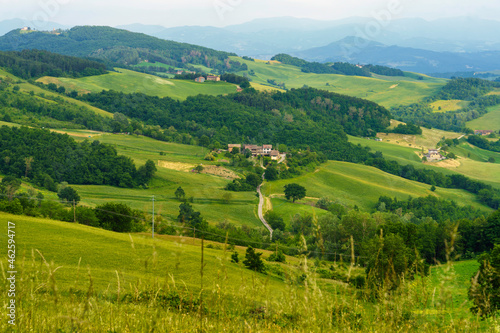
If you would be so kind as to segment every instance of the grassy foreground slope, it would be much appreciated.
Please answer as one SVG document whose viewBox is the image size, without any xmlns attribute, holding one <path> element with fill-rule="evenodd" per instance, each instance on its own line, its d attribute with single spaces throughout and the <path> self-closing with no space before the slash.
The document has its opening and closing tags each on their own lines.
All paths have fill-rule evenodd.
<svg viewBox="0 0 500 333">
<path fill-rule="evenodd" d="M 237 57 L 229 57 L 235 60 L 244 63 L 248 66 L 249 71 L 253 71 L 256 75 L 250 76 L 252 82 L 269 85 L 268 80 L 273 80 L 277 83 L 285 83 L 286 88 L 300 88 L 306 85 L 310 87 L 326 90 L 333 92 L 366 99 L 370 100 L 386 107 L 389 107 L 402 104 L 410 104 L 418 101 L 437 92 L 448 80 L 433 78 L 423 75 L 423 80 L 411 77 L 392 77 L 377 75 L 370 78 L 366 77 L 350 76 L 331 74 L 323 74 L 305 73 L 295 66 L 282 64 L 276 61 L 264 61 L 260 60 L 250 61 Z"/>
<path fill-rule="evenodd" d="M 176 99 L 183 100 L 190 96 L 201 94 L 210 95 L 218 95 L 232 93 L 236 92 L 236 85 L 224 82 L 213 82 L 197 83 L 193 81 L 166 79 L 151 75 L 119 68 L 115 71 L 107 74 L 75 79 L 65 78 L 43 77 L 37 80 L 46 84 L 53 83 L 59 86 L 65 87 L 68 91 L 75 90 L 80 93 L 97 92 L 104 90 L 110 90 L 121 91 L 125 93 L 133 93 L 137 92 L 160 97 L 170 97 Z"/>
<path fill-rule="evenodd" d="M 472 332 L 499 327 L 499 322 L 494 319 L 481 321 L 469 313 L 470 304 L 465 295 L 470 275 L 478 266 L 474 261 L 458 262 L 433 269 L 430 277 L 407 282 L 387 300 L 390 304 L 367 302 L 354 297 L 357 291 L 343 283 L 314 278 L 314 264 L 288 257 L 287 264 L 270 264 L 274 267 L 268 275 L 258 274 L 230 261 L 223 245 L 215 245 L 213 249 L 205 248 L 202 262 L 200 241 L 176 236 L 151 238 L 147 235 L 120 234 L 76 224 L 0 213 L 1 235 L 7 235 L 7 221 L 15 223 L 16 237 L 16 327 L 9 326 L 6 319 L 0 322 L 0 330 L 14 332 L 34 331 L 49 332 L 102 332 L 200 331 L 213 332 L 221 331 L 298 332 L 371 331 L 376 326 L 377 331 L 430 332 L 443 331 Z M 297 283 L 297 275 L 307 272 L 306 283 Z M 7 294 L 8 284 L 1 283 L 0 292 Z M 235 247 L 236 251 L 243 257 L 244 248 Z M 0 259 L 2 267 L 7 267 L 6 257 Z M 271 253 L 263 250 L 265 258 Z M 281 277 L 273 272 L 282 271 Z M 201 272 L 203 262 L 203 279 Z"/>
<path fill-rule="evenodd" d="M 15 223 L 17 251 L 17 264 L 22 265 L 23 257 L 29 266 L 33 250 L 37 264 L 42 260 L 39 251 L 47 263 L 59 268 L 54 276 L 59 288 L 64 289 L 75 288 L 85 292 L 89 286 L 89 273 L 92 277 L 95 292 L 116 291 L 119 282 L 124 288 L 141 280 L 170 285 L 178 284 L 199 291 L 200 287 L 200 276 L 201 240 L 177 236 L 156 235 L 154 240 L 150 234 L 122 234 L 78 224 L 8 214 L 1 212 L 0 219 L 3 235 L 7 235 L 7 220 Z M 224 294 L 230 295 L 238 292 L 240 283 L 248 282 L 255 273 L 239 265 L 229 263 L 231 253 L 218 249 L 207 249 L 205 251 L 205 265 L 204 283 L 209 286 L 218 283 L 224 284 Z M 272 287 L 269 296 L 273 298 L 279 295 L 284 289 L 284 285 L 280 279 L 268 278 L 267 282 Z M 244 256 L 244 248 L 234 247 L 240 256 Z M 218 269 L 225 269 L 225 276 L 218 275 Z M 205 245 L 216 243 L 206 241 Z M 266 256 L 272 252 L 264 251 Z M 1 258 L 5 265 L 5 258 Z"/>
</svg>

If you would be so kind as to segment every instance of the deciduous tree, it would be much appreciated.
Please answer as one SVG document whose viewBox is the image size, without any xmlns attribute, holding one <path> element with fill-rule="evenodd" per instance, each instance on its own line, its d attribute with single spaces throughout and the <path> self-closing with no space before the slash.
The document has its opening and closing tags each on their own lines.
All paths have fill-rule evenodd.
<svg viewBox="0 0 500 333">
<path fill-rule="evenodd" d="M 285 191 L 284 189 L 286 199 L 288 200 L 291 198 L 293 202 L 294 202 L 303 198 L 306 196 L 306 189 L 302 186 L 298 184 L 294 183 L 289 184 L 285 185 Z"/>
</svg>

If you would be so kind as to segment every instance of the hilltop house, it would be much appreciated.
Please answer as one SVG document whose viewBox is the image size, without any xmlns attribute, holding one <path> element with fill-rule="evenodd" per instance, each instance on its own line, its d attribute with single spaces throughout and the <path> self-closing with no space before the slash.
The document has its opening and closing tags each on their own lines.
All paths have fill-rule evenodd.
<svg viewBox="0 0 500 333">
<path fill-rule="evenodd" d="M 435 149 L 429 149 L 427 154 L 424 155 L 424 157 L 426 157 L 428 161 L 439 161 L 445 159 L 445 157 L 444 156 L 440 154 L 439 150 Z"/>
<path fill-rule="evenodd" d="M 205 82 L 205 78 L 202 76 L 198 77 L 195 79 L 195 82 L 201 83 Z"/>
<path fill-rule="evenodd" d="M 475 130 L 474 133 L 476 135 L 483 135 L 481 136 L 489 135 L 493 133 L 493 130 Z"/>
</svg>

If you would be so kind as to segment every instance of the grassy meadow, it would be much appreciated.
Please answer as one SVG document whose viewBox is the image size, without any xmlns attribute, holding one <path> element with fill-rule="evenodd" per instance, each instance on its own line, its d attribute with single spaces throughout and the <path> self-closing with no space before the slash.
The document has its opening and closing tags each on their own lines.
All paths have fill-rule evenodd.
<svg viewBox="0 0 500 333">
<path fill-rule="evenodd" d="M 470 103 L 470 102 L 459 100 L 439 100 L 430 104 L 430 106 L 433 110 L 435 112 L 441 112 L 456 111 L 467 107 Z"/>
<path fill-rule="evenodd" d="M 439 162 L 427 163 L 422 163 L 418 154 L 422 150 L 399 144 L 405 140 L 403 137 L 408 137 L 408 141 L 412 141 L 412 136 L 398 135 L 399 139 L 395 140 L 395 138 L 387 139 L 390 142 L 380 142 L 349 136 L 349 141 L 356 144 L 360 144 L 363 146 L 368 146 L 374 151 L 381 151 L 388 160 L 394 160 L 403 165 L 409 164 L 417 168 L 425 168 L 446 174 L 459 173 L 471 178 L 476 179 L 500 188 L 500 165 L 497 163 L 486 163 L 482 156 L 498 156 L 498 154 L 487 152 L 483 150 L 470 148 L 465 149 L 462 147 L 457 149 L 453 148 L 450 150 L 459 154 L 457 160 L 447 160 Z M 378 137 L 385 138 L 385 132 Z M 446 136 L 446 138 L 454 138 L 451 136 Z M 426 146 L 430 148 L 434 146 Z M 471 153 L 470 157 L 467 155 Z"/>
<path fill-rule="evenodd" d="M 430 148 L 435 148 L 438 143 L 443 137 L 446 138 L 453 139 L 462 136 L 462 134 L 433 128 L 434 129 L 429 129 L 421 126 L 422 131 L 422 135 L 411 135 L 391 133 L 378 133 L 377 136 L 379 138 L 384 142 L 390 143 L 405 147 L 410 147 L 418 149 L 422 149 L 426 150 Z M 402 123 L 395 120 L 391 120 L 391 124 L 390 128 L 393 128 Z M 358 138 L 349 138 L 353 140 Z"/>
<path fill-rule="evenodd" d="M 275 61 L 271 62 L 265 61 L 250 61 L 237 57 L 233 57 L 233 59 L 247 64 L 249 71 L 253 70 L 255 75 L 250 77 L 253 83 L 268 85 L 267 79 L 275 80 L 278 83 L 284 83 L 288 89 L 293 88 L 299 88 L 305 85 L 315 88 L 322 89 L 337 93 L 353 96 L 370 100 L 387 107 L 403 104 L 409 104 L 417 102 L 423 98 L 435 93 L 445 84 L 447 80 L 428 77 L 424 75 L 424 80 L 419 80 L 412 77 L 392 77 L 376 75 L 370 78 L 366 77 L 348 76 L 332 74 L 324 74 L 304 73 L 297 67 L 280 63 Z"/>
<path fill-rule="evenodd" d="M 224 82 L 213 82 L 197 83 L 193 81 L 183 80 L 164 79 L 156 76 L 118 68 L 113 72 L 106 74 L 75 79 L 67 78 L 44 77 L 37 80 L 46 84 L 50 83 L 54 83 L 60 86 L 64 86 L 68 91 L 75 90 L 80 93 L 99 92 L 103 90 L 110 90 L 121 91 L 125 93 L 133 93 L 137 92 L 160 97 L 169 97 L 180 100 L 185 100 L 188 96 L 192 96 L 200 94 L 211 95 L 221 95 L 236 92 L 236 85 Z"/>
<path fill-rule="evenodd" d="M 277 210 L 292 216 L 297 212 L 305 211 L 312 214 L 313 208 L 307 205 L 303 205 L 300 200 L 294 204 L 287 202 L 283 196 L 283 189 L 286 184 L 293 183 L 298 183 L 306 188 L 308 197 L 319 199 L 326 196 L 332 200 L 351 207 L 356 205 L 362 210 L 370 211 L 374 209 L 379 197 L 383 196 L 396 197 L 404 201 L 410 196 L 415 197 L 433 195 L 442 199 L 453 200 L 462 205 L 470 205 L 482 209 L 486 212 L 490 212 L 490 209 L 477 202 L 474 195 L 462 190 L 439 188 L 434 192 L 430 191 L 429 185 L 408 180 L 385 173 L 375 168 L 344 162 L 330 161 L 319 167 L 314 173 L 309 173 L 292 179 L 267 182 L 262 188 L 264 196 L 272 197 L 273 207 L 277 206 Z M 315 209 L 316 214 L 320 214 L 318 209 Z"/>
<path fill-rule="evenodd" d="M 135 209 L 152 212 L 152 196 L 155 195 L 155 211 L 163 216 L 166 221 L 176 221 L 180 203 L 173 195 L 179 185 L 186 191 L 186 198 L 192 198 L 192 205 L 209 223 L 230 222 L 234 224 L 255 227 L 263 226 L 257 216 L 258 199 L 255 192 L 228 192 L 223 189 L 231 179 L 211 174 L 191 172 L 195 165 L 202 164 L 207 167 L 219 163 L 223 169 L 225 162 L 209 162 L 204 160 L 207 150 L 202 147 L 163 142 L 141 136 L 102 133 L 89 131 L 66 131 L 77 140 L 95 140 L 112 145 L 117 149 L 118 153 L 132 158 L 137 165 L 142 165 L 149 159 L 154 160 L 158 170 L 148 189 L 126 189 L 109 186 L 79 185 L 72 185 L 82 197 L 82 204 L 93 207 L 112 201 L 123 202 Z M 435 192 L 431 192 L 429 185 L 407 180 L 383 172 L 375 168 L 350 163 L 329 161 L 319 167 L 316 171 L 292 179 L 267 182 L 263 185 L 263 193 L 269 201 L 264 210 L 273 209 L 288 222 L 297 213 L 323 215 L 325 211 L 313 207 L 317 199 L 325 196 L 351 207 L 357 205 L 361 210 L 372 211 L 380 196 L 384 195 L 404 200 L 410 196 L 414 197 L 432 195 L 445 199 L 453 200 L 462 205 L 470 204 L 487 212 L 491 211 L 476 201 L 475 196 L 464 191 L 440 188 Z M 387 143 L 351 137 L 351 141 L 365 145 L 375 144 L 373 150 L 381 150 L 387 158 L 397 160 L 403 164 L 413 164 L 419 167 L 431 168 L 444 173 L 450 173 L 454 171 L 427 164 L 422 164 L 417 154 L 418 150 Z M 293 182 L 306 186 L 308 198 L 292 204 L 284 198 L 284 185 Z M 228 204 L 223 196 L 229 193 L 230 197 Z M 493 178 L 486 172 L 483 177 Z"/>
<path fill-rule="evenodd" d="M 18 91 L 25 93 L 29 93 L 33 92 L 37 97 L 47 103 L 55 103 L 54 101 L 44 97 L 46 96 L 52 98 L 58 97 L 69 103 L 73 104 L 77 106 L 84 107 L 95 112 L 95 113 L 105 117 L 110 117 L 114 116 L 110 113 L 101 109 L 91 106 L 88 104 L 78 100 L 68 97 L 64 95 L 49 91 L 41 88 L 37 86 L 20 79 L 5 71 L 0 68 L 0 79 L 3 77 L 7 77 L 13 79 L 19 87 L 21 89 Z"/>
<path fill-rule="evenodd" d="M 176 236 L 157 236 L 154 240 L 148 234 L 121 234 L 71 223 L 0 213 L 1 235 L 7 235 L 7 221 L 15 222 L 16 266 L 16 327 L 10 326 L 5 319 L 0 322 L 0 331 L 19 332 L 31 331 L 48 332 L 148 332 L 154 331 L 247 332 L 354 332 L 360 331 L 383 332 L 395 331 L 410 332 L 465 332 L 494 331 L 500 327 L 499 319 L 480 320 L 469 312 L 470 303 L 466 297 L 468 282 L 477 267 L 476 261 L 464 261 L 433 267 L 430 276 L 407 281 L 392 295 L 386 294 L 377 302 L 365 301 L 358 290 L 340 281 L 320 279 L 315 276 L 316 265 L 299 258 L 287 257 L 287 264 L 269 263 L 267 275 L 250 271 L 242 265 L 230 262 L 229 254 L 235 251 L 243 258 L 245 248 L 236 246 L 233 251 L 225 251 L 225 244 L 206 242 L 202 257 L 201 240 Z M 7 294 L 8 285 L 4 282 L 0 286 L 0 292 Z M 360 274 L 364 269 L 355 267 L 351 274 Z M 3 256 L 0 262 L 3 268 L 8 264 Z M 323 266 L 333 264 L 340 270 L 342 265 L 324 262 Z M 271 252 L 260 250 L 266 259 Z"/>
<path fill-rule="evenodd" d="M 227 204 L 222 196 L 228 192 L 223 189 L 230 180 L 216 175 L 202 173 L 198 174 L 190 171 L 198 164 L 215 165 L 217 162 L 208 162 L 203 159 L 207 152 L 207 148 L 163 142 L 140 136 L 112 134 L 104 134 L 91 137 L 91 140 L 98 140 L 103 143 L 111 144 L 117 149 L 118 153 L 132 158 L 137 165 L 142 165 L 149 159 L 153 160 L 157 166 L 157 172 L 148 189 L 126 189 L 107 186 L 79 185 L 74 186 L 82 198 L 82 204 L 93 206 L 112 201 L 124 202 L 136 210 L 152 211 L 152 196 L 155 195 L 155 210 L 169 220 L 176 220 L 179 210 L 180 201 L 175 198 L 174 192 L 180 185 L 186 193 L 186 198 L 192 197 L 194 209 L 201 212 L 203 217 L 212 223 L 216 223 L 225 221 L 240 225 L 258 226 L 262 225 L 257 216 L 257 207 L 258 199 L 254 192 L 229 192 L 232 196 Z M 76 137 L 79 141 L 84 138 Z"/>
<path fill-rule="evenodd" d="M 496 105 L 488 108 L 488 113 L 487 113 L 479 118 L 473 120 L 466 123 L 467 127 L 476 130 L 489 130 L 500 131 L 500 105 Z"/>
</svg>

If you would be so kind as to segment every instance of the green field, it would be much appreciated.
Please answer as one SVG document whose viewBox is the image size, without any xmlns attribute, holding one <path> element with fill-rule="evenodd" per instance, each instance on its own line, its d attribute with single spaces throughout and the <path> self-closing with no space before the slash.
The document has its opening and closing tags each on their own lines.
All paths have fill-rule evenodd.
<svg viewBox="0 0 500 333">
<path fill-rule="evenodd" d="M 29 83 L 16 77 L 9 73 L 0 69 L 0 77 L 8 77 L 14 79 L 19 87 L 21 92 L 28 93 L 32 92 L 45 102 L 48 103 L 55 103 L 53 100 L 47 99 L 41 96 L 53 97 L 52 98 L 58 97 L 61 98 L 65 101 L 80 107 L 84 107 L 91 110 L 100 115 L 106 117 L 112 117 L 112 114 L 108 112 L 90 105 L 81 101 L 68 97 L 62 94 L 55 93 L 41 88 L 35 85 Z"/>
<path fill-rule="evenodd" d="M 283 195 L 284 185 L 291 183 L 298 183 L 306 188 L 308 197 L 320 198 L 327 196 L 332 200 L 352 207 L 357 205 L 360 209 L 369 211 L 374 210 L 376 202 L 380 196 L 396 197 L 404 201 L 410 196 L 415 197 L 433 195 L 442 199 L 453 200 L 462 205 L 470 205 L 482 209 L 486 212 L 492 211 L 476 201 L 475 196 L 465 191 L 452 189 L 439 188 L 434 192 L 430 191 L 430 185 L 408 180 L 385 173 L 375 168 L 350 163 L 330 161 L 319 167 L 317 171 L 292 179 L 267 182 L 263 187 L 263 194 L 267 196 L 278 195 Z M 273 206 L 278 206 L 283 215 L 288 211 L 289 215 L 301 211 L 312 213 L 312 207 L 308 206 L 289 203 L 285 204 L 286 209 L 281 208 L 285 201 L 282 197 L 273 199 Z"/>
<path fill-rule="evenodd" d="M 82 204 L 92 206 L 111 201 L 123 202 L 134 208 L 149 212 L 152 208 L 151 198 L 155 194 L 156 210 L 169 221 L 175 221 L 178 214 L 179 201 L 174 198 L 175 189 L 180 185 L 186 192 L 186 197 L 193 197 L 193 205 L 211 224 L 226 221 L 239 225 L 262 226 L 257 217 L 257 206 L 258 200 L 254 192 L 229 192 L 232 197 L 229 204 L 224 203 L 223 195 L 228 192 L 223 189 L 230 180 L 213 175 L 186 172 L 197 164 L 211 165 L 216 163 L 202 160 L 207 151 L 201 147 L 162 142 L 141 136 L 104 134 L 92 136 L 91 140 L 96 140 L 113 145 L 119 153 L 132 158 L 138 166 L 150 159 L 157 163 L 167 163 L 167 167 L 158 167 L 158 172 L 148 189 L 125 189 L 107 186 L 75 185 L 82 198 Z M 322 215 L 324 211 L 311 207 L 317 199 L 326 196 L 352 207 L 356 205 L 363 210 L 371 211 L 380 196 L 385 195 L 405 200 L 409 197 L 433 195 L 450 200 L 454 200 L 463 205 L 470 204 L 488 211 L 489 209 L 476 202 L 475 196 L 464 191 L 439 188 L 436 192 L 431 192 L 429 185 L 403 179 L 383 172 L 374 168 L 356 164 L 329 161 L 316 171 L 293 179 L 268 182 L 263 186 L 263 192 L 266 197 L 271 197 L 272 208 L 288 221 L 291 216 L 304 213 Z M 304 204 L 304 200 L 294 205 L 283 198 L 283 186 L 291 182 L 296 182 L 307 187 L 310 204 Z M 391 158 L 398 159 L 400 163 L 408 164 L 409 158 L 413 158 L 412 162 L 422 167 L 418 157 L 412 150 L 392 144 L 375 142 L 385 147 L 384 154 Z M 87 133 L 69 131 L 78 140 L 83 140 Z M 452 173 L 451 170 L 425 165 L 445 173 Z M 393 158 L 399 154 L 406 154 L 406 156 Z M 375 141 L 355 138 L 371 143 Z"/>
<path fill-rule="evenodd" d="M 424 168 L 447 174 L 459 173 L 471 178 L 476 179 L 500 188 L 500 165 L 497 163 L 487 163 L 467 158 L 467 155 L 456 160 L 433 163 L 429 163 L 423 164 L 416 153 L 420 150 L 414 148 L 401 146 L 396 143 L 378 142 L 374 140 L 369 140 L 362 138 L 353 137 L 349 136 L 349 141 L 356 144 L 360 144 L 371 148 L 373 152 L 377 151 L 381 151 L 386 158 L 390 160 L 394 160 L 403 165 L 409 164 L 417 168 Z M 491 155 L 488 153 L 482 152 L 484 156 Z"/>
<path fill-rule="evenodd" d="M 155 239 L 151 239 L 151 234 L 122 234 L 72 223 L 0 213 L 0 222 L 4 241 L 8 220 L 15 223 L 17 251 L 17 260 L 20 265 L 24 256 L 29 266 L 33 250 L 40 252 L 48 263 L 53 263 L 54 267 L 59 267 L 55 277 L 59 288 L 66 290 L 72 287 L 85 292 L 89 286 L 89 273 L 92 277 L 94 288 L 99 293 L 104 293 L 108 290 L 116 290 L 118 281 L 117 273 L 123 288 L 129 288 L 129 284 L 134 284 L 139 280 L 152 282 L 156 280 L 173 286 L 174 281 L 179 287 L 199 290 L 200 284 L 199 270 L 201 253 L 200 246 L 201 240 L 177 236 L 168 236 L 156 235 Z M 241 265 L 231 264 L 228 259 L 230 254 L 218 249 L 205 249 L 205 269 L 204 282 L 208 286 L 218 283 L 225 287 L 224 294 L 238 294 L 240 284 L 251 279 L 254 273 Z M 280 279 L 267 277 L 267 282 L 271 290 L 268 296 L 276 297 L 283 292 L 285 285 Z M 235 247 L 242 257 L 244 255 L 244 247 Z M 36 261 L 40 264 L 41 256 L 35 252 Z M 225 277 L 219 274 L 220 269 L 225 269 Z M 270 252 L 264 251 L 267 258 Z M 215 243 L 207 241 L 205 245 Z M 4 256 L 1 263 L 5 264 Z M 293 257 L 288 260 L 294 262 Z M 165 274 L 172 274 L 171 278 Z"/>
<path fill-rule="evenodd" d="M 440 140 L 444 137 L 447 138 L 452 139 L 460 137 L 462 134 L 454 132 L 450 132 L 437 129 L 429 129 L 422 127 L 422 135 L 411 135 L 391 133 L 378 133 L 376 136 L 386 143 L 390 143 L 401 146 L 405 147 L 409 147 L 426 150 L 430 148 L 435 148 Z M 390 128 L 396 127 L 400 122 L 395 120 L 391 120 L 391 124 Z"/>
<path fill-rule="evenodd" d="M 80 93 L 97 92 L 104 90 L 110 90 L 121 91 L 125 93 L 133 93 L 137 92 L 160 97 L 169 97 L 180 100 L 183 100 L 190 96 L 201 94 L 210 95 L 221 95 L 236 92 L 236 85 L 224 82 L 213 82 L 197 83 L 193 81 L 164 79 L 156 76 L 118 68 L 114 71 L 107 74 L 76 79 L 64 78 L 44 77 L 37 80 L 46 84 L 50 83 L 54 83 L 60 86 L 64 86 L 68 91 L 75 90 Z"/>
<path fill-rule="evenodd" d="M 186 198 L 193 197 L 193 208 L 201 213 L 211 224 L 225 221 L 240 225 L 247 225 L 257 227 L 263 226 L 257 216 L 257 207 L 258 199 L 253 192 L 230 192 L 232 197 L 229 203 L 224 203 L 222 196 L 228 192 L 223 189 L 230 180 L 213 175 L 189 172 L 183 167 L 188 166 L 188 170 L 201 163 L 205 165 L 215 164 L 217 162 L 208 162 L 203 159 L 207 152 L 206 148 L 158 141 L 141 136 L 104 134 L 91 137 L 91 140 L 96 140 L 113 145 L 120 154 L 131 157 L 137 165 L 143 165 L 149 158 L 155 162 L 158 170 L 148 189 L 126 189 L 108 186 L 76 185 L 74 186 L 82 198 L 82 204 L 92 206 L 111 201 L 117 201 L 128 204 L 132 208 L 150 212 L 152 208 L 152 196 L 155 195 L 155 210 L 170 221 L 176 220 L 178 215 L 180 202 L 175 198 L 174 193 L 179 185 L 186 191 Z M 170 162 L 168 168 L 158 166 L 162 162 Z M 83 137 L 74 137 L 80 141 Z M 161 151 L 165 155 L 160 155 Z"/>
<path fill-rule="evenodd" d="M 500 105 L 496 105 L 488 108 L 488 113 L 474 120 L 470 121 L 466 123 L 467 127 L 476 130 L 489 130 L 500 131 Z"/>
<path fill-rule="evenodd" d="M 454 153 L 459 156 L 467 157 L 473 161 L 484 162 L 488 162 L 489 158 L 493 157 L 495 161 L 494 163 L 500 163 L 500 153 L 495 152 L 482 149 L 472 145 L 466 142 L 464 142 L 457 146 L 451 148 L 450 151 Z"/>
<path fill-rule="evenodd" d="M 23 329 L 8 327 L 7 320 L 0 322 L 0 330 L 13 332 L 36 331 L 47 332 L 66 331 L 89 332 L 112 331 L 118 332 L 185 331 L 196 330 L 210 332 L 224 331 L 295 332 L 344 331 L 366 331 L 375 326 L 382 331 L 441 331 L 444 327 L 454 332 L 486 331 L 499 325 L 495 319 L 481 321 L 469 312 L 471 305 L 466 296 L 470 277 L 478 267 L 475 261 L 456 262 L 432 268 L 429 277 L 407 280 L 400 290 L 378 302 L 363 300 L 359 291 L 339 281 L 314 278 L 314 263 L 297 258 L 287 257 L 287 264 L 273 264 L 267 275 L 253 272 L 242 265 L 230 262 L 230 254 L 235 250 L 243 258 L 246 248 L 237 246 L 233 251 L 224 251 L 225 245 L 205 241 L 202 260 L 201 240 L 177 236 L 156 236 L 153 240 L 149 234 L 122 234 L 72 223 L 0 213 L 1 237 L 6 242 L 7 222 L 14 222 L 16 253 L 15 261 L 17 325 Z M 178 295 L 189 304 L 197 304 L 201 300 L 207 311 L 203 312 L 175 305 L 165 306 L 162 300 L 163 295 Z M 308 284 L 296 284 L 298 276 L 305 271 L 309 272 Z M 5 256 L 0 259 L 1 267 L 9 267 Z M 7 284 L 0 285 L 1 293 L 7 295 Z M 271 252 L 260 250 L 266 259 Z M 265 309 L 265 315 L 260 315 L 257 309 Z M 363 268 L 354 268 L 357 275 Z"/>
<path fill-rule="evenodd" d="M 470 104 L 470 102 L 459 100 L 439 100 L 430 104 L 430 106 L 433 110 L 435 112 L 441 112 L 456 111 L 460 109 L 465 108 Z"/>
<path fill-rule="evenodd" d="M 304 73 L 297 67 L 276 62 L 257 61 L 250 61 L 237 57 L 231 57 L 235 60 L 247 64 L 249 70 L 253 70 L 255 75 L 250 77 L 253 83 L 268 84 L 267 80 L 270 79 L 274 80 L 278 83 L 284 82 L 287 88 L 300 88 L 306 85 L 311 87 L 366 99 L 373 101 L 387 107 L 403 104 L 409 104 L 420 101 L 423 98 L 436 93 L 448 80 L 433 78 L 425 76 L 423 81 L 410 77 L 398 77 L 376 76 L 371 78 L 365 77 L 349 76 L 330 74 L 324 74 Z"/>
</svg>

